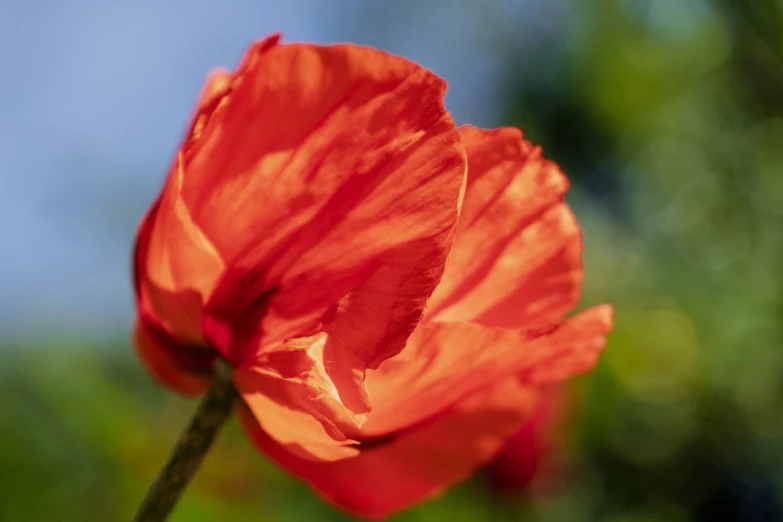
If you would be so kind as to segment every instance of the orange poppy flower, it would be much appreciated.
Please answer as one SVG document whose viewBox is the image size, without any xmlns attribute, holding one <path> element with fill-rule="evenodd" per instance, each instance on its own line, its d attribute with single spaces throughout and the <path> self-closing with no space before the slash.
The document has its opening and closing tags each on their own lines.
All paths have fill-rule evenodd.
<svg viewBox="0 0 783 522">
<path fill-rule="evenodd" d="M 185 394 L 199 394 L 211 380 L 215 358 L 221 357 L 234 367 L 233 380 L 245 404 L 240 411 L 248 434 L 262 451 L 310 484 L 332 503 L 361 516 L 383 516 L 436 494 L 490 460 L 532 410 L 539 387 L 587 370 L 593 365 L 611 323 L 611 307 L 595 307 L 564 322 L 561 317 L 577 303 L 582 274 L 580 232 L 574 217 L 562 201 L 568 182 L 516 129 L 457 129 L 443 105 L 445 81 L 410 61 L 377 50 L 351 45 L 279 44 L 275 35 L 251 46 L 235 73 L 217 71 L 209 79 L 162 193 L 140 225 L 135 258 L 137 306 L 136 347 L 147 369 L 163 383 Z"/>
</svg>

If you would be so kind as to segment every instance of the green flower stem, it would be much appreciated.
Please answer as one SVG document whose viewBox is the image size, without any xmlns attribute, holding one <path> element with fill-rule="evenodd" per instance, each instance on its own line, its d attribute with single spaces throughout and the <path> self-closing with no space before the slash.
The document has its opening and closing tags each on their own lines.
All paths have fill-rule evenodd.
<svg viewBox="0 0 783 522">
<path fill-rule="evenodd" d="M 167 518 L 189 482 L 194 475 L 221 427 L 229 417 L 238 396 L 231 379 L 231 370 L 227 365 L 219 363 L 214 381 L 203 397 L 189 425 L 181 435 L 168 461 L 160 471 L 149 489 L 131 522 L 162 522 Z"/>
</svg>

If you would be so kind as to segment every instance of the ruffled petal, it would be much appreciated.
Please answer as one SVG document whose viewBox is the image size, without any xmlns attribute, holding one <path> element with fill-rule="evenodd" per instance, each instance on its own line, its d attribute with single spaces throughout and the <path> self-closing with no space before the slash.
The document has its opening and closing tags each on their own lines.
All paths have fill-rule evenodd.
<svg viewBox="0 0 783 522">
<path fill-rule="evenodd" d="M 192 216 L 229 266 L 207 307 L 205 327 L 210 343 L 234 364 L 253 357 L 253 351 L 288 339 L 311 335 L 334 318 L 360 325 L 369 320 L 373 325 L 343 348 L 337 340 L 347 336 L 335 333 L 329 350 L 346 351 L 344 371 L 360 377 L 365 369 L 400 351 L 440 278 L 453 240 L 465 171 L 465 159 L 458 132 L 442 103 L 446 84 L 435 75 L 406 60 L 379 51 L 351 45 L 319 46 L 302 44 L 280 45 L 268 39 L 249 49 L 229 88 L 183 150 L 185 176 L 183 197 Z M 373 303 L 370 310 L 349 304 L 360 301 Z M 263 338 L 260 348 L 250 340 Z"/>
<path fill-rule="evenodd" d="M 557 321 L 578 302 L 582 275 L 581 261 L 582 249 L 580 229 L 574 217 L 562 200 L 568 184 L 557 165 L 543 158 L 539 148 L 524 140 L 519 129 L 507 128 L 488 131 L 469 127 L 461 127 L 461 136 L 468 155 L 469 169 L 466 192 L 454 248 L 441 283 L 432 297 L 427 315 L 428 320 L 451 322 L 468 321 L 492 327 L 521 328 Z"/>
<path fill-rule="evenodd" d="M 392 432 L 428 418 L 449 405 L 509 376 L 518 375 L 528 384 L 538 386 L 554 383 L 589 370 L 594 364 L 605 343 L 605 338 L 612 326 L 613 314 L 611 306 L 601 305 L 587 310 L 560 324 L 528 331 L 490 328 L 468 323 L 431 323 L 419 325 L 401 354 L 384 362 L 377 371 L 368 372 L 366 384 L 373 401 L 372 413 L 362 428 L 362 433 L 367 436 L 377 436 Z"/>
<path fill-rule="evenodd" d="M 292 340 L 266 350 L 251 362 L 246 362 L 234 372 L 233 378 L 237 388 L 252 414 L 267 433 L 290 452 L 302 458 L 329 461 L 355 456 L 358 452 L 355 441 L 345 435 L 345 431 L 355 431 L 366 420 L 366 414 L 356 413 L 345 406 L 338 390 L 326 371 L 327 363 L 324 358 L 324 348 L 327 342 L 326 334 L 320 333 L 311 337 Z"/>
<path fill-rule="evenodd" d="M 450 485 L 466 478 L 482 465 L 491 460 L 508 437 L 518 430 L 535 404 L 536 390 L 512 377 L 460 401 L 447 411 L 411 428 L 380 439 L 369 439 L 360 445 L 358 456 L 333 462 L 315 462 L 298 458 L 280 445 L 259 427 L 252 415 L 246 412 L 241 415 L 243 425 L 256 446 L 283 467 L 311 484 L 323 497 L 340 508 L 360 517 L 380 518 L 437 495 Z"/>
</svg>

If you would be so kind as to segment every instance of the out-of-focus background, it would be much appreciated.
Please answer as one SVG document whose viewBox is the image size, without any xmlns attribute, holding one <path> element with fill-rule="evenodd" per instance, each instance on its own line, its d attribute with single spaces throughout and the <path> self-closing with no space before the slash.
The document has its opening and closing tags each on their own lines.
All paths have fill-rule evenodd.
<svg viewBox="0 0 783 522">
<path fill-rule="evenodd" d="M 287 40 L 350 41 L 377 46 L 418 61 L 449 80 L 448 105 L 458 123 L 519 126 L 569 173 L 574 185 L 569 198 L 584 227 L 586 276 L 583 306 L 609 301 L 617 307 L 617 324 L 597 370 L 560 393 L 569 407 L 556 429 L 556 449 L 541 456 L 537 472 L 514 486 L 507 469 L 529 475 L 526 463 L 487 469 L 441 498 L 395 517 L 399 521 L 455 520 L 673 522 L 782 520 L 783 454 L 783 4 L 777 0 L 397 0 L 393 2 L 294 0 L 284 2 L 177 0 L 10 2 L 0 4 L 0 430 L 0 522 L 127 520 L 195 405 L 156 387 L 133 358 L 127 335 L 133 314 L 128 260 L 136 224 L 159 188 L 208 69 L 235 65 L 250 40 L 281 30 Z M 244 520 L 306 521 L 347 519 L 254 452 L 231 423 L 171 519 L 175 521 Z"/>
</svg>

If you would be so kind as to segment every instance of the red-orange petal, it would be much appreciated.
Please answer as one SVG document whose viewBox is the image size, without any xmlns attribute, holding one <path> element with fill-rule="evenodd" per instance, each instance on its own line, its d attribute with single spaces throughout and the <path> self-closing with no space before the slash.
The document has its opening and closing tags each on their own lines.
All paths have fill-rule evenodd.
<svg viewBox="0 0 783 522">
<path fill-rule="evenodd" d="M 520 376 L 531 385 L 551 384 L 584 372 L 592 367 L 605 344 L 605 337 L 611 328 L 613 317 L 612 306 L 600 305 L 582 312 L 561 324 L 530 331 L 490 328 L 468 323 L 429 323 L 419 325 L 401 354 L 384 362 L 377 371 L 367 373 L 367 387 L 373 400 L 373 411 L 362 429 L 363 434 L 370 436 L 383 435 L 428 418 L 449 405 L 493 383 L 512 375 Z"/>
<path fill-rule="evenodd" d="M 373 327 L 343 343 L 346 336 L 335 332 L 329 345 L 344 365 L 336 382 L 359 381 L 365 369 L 400 351 L 440 278 L 453 240 L 465 171 L 465 158 L 458 131 L 443 105 L 444 81 L 410 61 L 375 50 L 351 45 L 320 46 L 304 44 L 279 45 L 268 40 L 251 47 L 235 75 L 229 88 L 197 127 L 183 152 L 184 176 L 183 198 L 195 221 L 229 266 L 207 307 L 205 324 L 211 344 L 236 365 L 253 357 L 259 332 L 266 346 L 313 333 L 330 321 L 373 321 Z M 349 313 L 358 299 L 372 302 L 372 307 Z M 356 390 L 355 401 L 366 402 Z"/>
<path fill-rule="evenodd" d="M 427 316 L 431 320 L 454 322 L 468 321 L 492 327 L 523 328 L 557 321 L 578 302 L 582 276 L 581 261 L 582 249 L 580 229 L 573 215 L 562 200 L 569 183 L 555 164 L 543 158 L 539 148 L 524 140 L 519 129 L 482 130 L 467 126 L 461 128 L 461 136 L 468 155 L 469 168 L 466 192 L 454 248 L 443 278 L 432 298 Z"/>
<path fill-rule="evenodd" d="M 137 353 L 143 364 L 152 375 L 164 385 L 186 395 L 195 395 L 204 389 L 211 378 L 215 354 L 196 344 L 191 344 L 187 335 L 175 337 L 173 325 L 183 325 L 176 319 L 185 315 L 181 312 L 187 309 L 188 302 L 200 307 L 200 295 L 184 290 L 179 294 L 174 291 L 165 293 L 152 285 L 149 278 L 150 240 L 160 214 L 160 205 L 158 201 L 143 218 L 139 230 L 134 256 L 134 287 L 136 295 L 137 319 L 133 334 L 133 339 Z M 161 298 L 168 296 L 172 299 L 171 309 L 163 308 L 163 313 L 160 317 L 156 310 L 160 310 Z"/>
<path fill-rule="evenodd" d="M 314 462 L 298 458 L 279 445 L 262 430 L 248 412 L 241 413 L 242 423 L 253 443 L 280 465 L 309 483 L 326 499 L 340 508 L 360 517 L 381 518 L 441 493 L 445 488 L 467 477 L 482 465 L 491 460 L 508 437 L 518 430 L 535 403 L 536 390 L 512 377 L 461 401 L 447 411 L 420 424 L 382 439 L 366 441 L 356 457 L 332 462 Z"/>
</svg>

